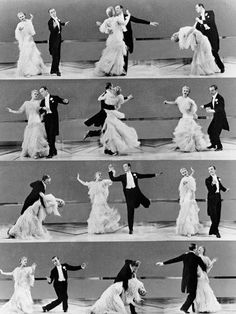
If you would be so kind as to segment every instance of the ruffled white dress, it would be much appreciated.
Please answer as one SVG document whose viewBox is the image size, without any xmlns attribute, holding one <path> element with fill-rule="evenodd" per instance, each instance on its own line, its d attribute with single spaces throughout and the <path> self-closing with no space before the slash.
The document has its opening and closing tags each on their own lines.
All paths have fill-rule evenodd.
<svg viewBox="0 0 236 314">
<path fill-rule="evenodd" d="M 127 52 L 126 46 L 123 40 L 123 32 L 126 31 L 125 22 L 121 15 L 115 17 L 111 17 L 105 20 L 99 28 L 101 32 L 107 34 L 111 32 L 108 37 L 106 41 L 106 47 L 103 51 L 100 60 L 96 63 L 95 68 L 95 75 L 99 76 L 110 75 L 116 75 L 114 76 L 120 75 L 125 71 L 123 70 L 124 64 L 124 56 Z"/>
<path fill-rule="evenodd" d="M 139 147 L 140 143 L 138 140 L 138 136 L 136 130 L 132 127 L 130 127 L 120 120 L 124 118 L 125 114 L 117 110 L 105 110 L 107 115 L 101 134 L 100 141 L 104 148 L 111 150 L 112 152 L 125 153 L 129 151 Z M 114 105 L 118 108 L 124 101 L 123 95 L 113 96 L 109 93 L 104 96 L 106 97 L 105 102 L 109 105 Z"/>
<path fill-rule="evenodd" d="M 210 313 L 219 311 L 221 310 L 221 306 L 217 300 L 211 287 L 210 288 L 209 279 L 207 273 L 202 271 L 202 270 L 198 265 L 198 281 L 196 295 L 195 303 L 197 312 L 210 312 Z M 211 268 L 210 265 L 211 264 L 211 260 L 206 256 L 202 256 L 203 255 L 200 256 L 207 267 L 207 272 L 209 272 Z"/>
<path fill-rule="evenodd" d="M 32 285 L 33 287 L 34 281 L 34 268 L 32 267 L 18 267 L 13 270 L 14 287 L 14 292 L 10 300 L 6 303 L 0 308 L 0 314 L 24 314 L 33 313 L 33 301 L 32 299 L 30 289 Z"/>
<path fill-rule="evenodd" d="M 25 112 L 28 120 L 28 123 L 25 129 L 24 133 L 24 137 L 22 145 L 22 149 L 21 156 L 24 157 L 31 156 L 29 157 L 35 158 L 47 156 L 49 152 L 49 148 L 48 143 L 46 139 L 46 133 L 44 124 L 41 121 L 39 114 L 40 103 L 39 99 L 34 101 L 27 101 L 23 104 L 19 110 L 22 112 Z"/>
<path fill-rule="evenodd" d="M 120 215 L 116 209 L 112 208 L 107 204 L 107 200 L 109 193 L 109 187 L 112 183 L 112 180 L 104 179 L 106 180 L 86 182 L 85 181 L 85 185 L 87 185 L 89 190 L 88 193 L 91 201 L 92 207 L 88 220 L 87 219 L 88 225 L 88 233 L 93 234 L 107 233 L 115 231 L 119 228 Z"/>
<path fill-rule="evenodd" d="M 198 233 L 201 227 L 198 216 L 199 210 L 197 203 L 195 199 L 196 183 L 194 178 L 190 175 L 191 176 L 186 176 L 181 179 L 179 187 L 180 203 L 180 208 L 178 217 L 176 223 L 176 234 L 188 236 L 194 235 Z"/>
<path fill-rule="evenodd" d="M 25 210 L 25 212 L 20 216 L 16 222 L 8 231 L 8 235 L 15 238 L 20 239 L 50 239 L 50 234 L 47 229 L 43 226 L 43 222 L 47 215 L 53 214 L 57 216 L 61 216 L 57 208 L 64 205 L 63 201 L 55 198 L 52 194 L 48 194 L 43 198 L 45 206 L 44 208 L 39 200 Z"/>
<path fill-rule="evenodd" d="M 187 152 L 202 151 L 207 149 L 207 147 L 210 143 L 208 135 L 204 134 L 203 133 L 200 125 L 196 123 L 195 119 L 197 108 L 196 104 L 191 98 L 187 97 L 179 96 L 175 102 L 177 103 L 179 111 L 182 113 L 182 117 L 179 121 L 177 125 L 173 134 L 174 136 L 173 141 L 180 150 L 180 151 Z"/>
<path fill-rule="evenodd" d="M 41 57 L 41 55 L 32 37 L 36 34 L 31 19 L 26 19 L 25 21 L 21 21 L 17 26 L 15 30 L 15 37 L 18 42 L 19 46 L 19 58 L 17 64 L 17 76 L 30 76 L 42 74 L 45 70 L 45 66 Z"/>
<path fill-rule="evenodd" d="M 207 37 L 197 30 L 193 30 L 193 32 L 188 32 L 193 28 L 191 27 L 188 26 L 180 28 L 179 33 L 179 45 L 180 49 L 187 49 L 191 48 L 194 52 L 192 61 L 191 66 L 191 70 L 190 75 L 208 75 L 216 73 L 220 71 L 215 62 L 212 52 L 211 45 Z"/>
</svg>

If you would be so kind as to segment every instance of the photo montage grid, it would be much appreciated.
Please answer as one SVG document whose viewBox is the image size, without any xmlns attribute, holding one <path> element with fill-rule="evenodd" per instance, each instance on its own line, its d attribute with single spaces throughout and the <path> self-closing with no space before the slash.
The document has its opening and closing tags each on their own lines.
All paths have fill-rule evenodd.
<svg viewBox="0 0 236 314">
<path fill-rule="evenodd" d="M 123 0 L 118 2 L 114 0 L 56 0 L 45 1 L 10 0 L 0 2 L 2 17 L 0 21 L 0 242 L 0 314 L 59 313 L 101 314 L 110 313 L 127 314 L 176 313 L 215 313 L 224 314 L 236 312 L 236 262 L 236 198 L 236 109 L 234 102 L 236 95 L 236 2 L 232 0 L 211 0 L 200 2 L 192 0 Z"/>
</svg>

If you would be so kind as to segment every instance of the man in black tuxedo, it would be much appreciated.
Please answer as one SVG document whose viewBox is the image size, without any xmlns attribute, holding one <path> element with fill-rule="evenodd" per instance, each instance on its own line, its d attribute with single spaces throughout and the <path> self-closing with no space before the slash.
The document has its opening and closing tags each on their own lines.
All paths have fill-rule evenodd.
<svg viewBox="0 0 236 314">
<path fill-rule="evenodd" d="M 46 190 L 46 186 L 51 183 L 51 178 L 48 174 L 44 174 L 46 175 L 43 175 L 42 180 L 38 180 L 34 182 L 30 183 L 30 187 L 32 187 L 32 191 L 31 192 L 27 197 L 24 202 L 23 207 L 21 211 L 21 216 L 25 211 L 26 209 L 40 199 L 42 205 L 45 207 L 44 204 L 42 197 L 41 198 L 40 193 L 42 193 L 44 194 Z"/>
<path fill-rule="evenodd" d="M 120 271 L 116 277 L 114 282 L 123 282 L 123 287 L 126 292 L 128 288 L 128 281 L 136 276 L 136 273 L 141 263 L 140 261 L 128 260 L 129 259 L 125 260 L 125 264 Z M 135 308 L 133 304 L 130 304 L 130 308 L 131 314 L 136 314 Z"/>
<path fill-rule="evenodd" d="M 210 149 L 213 148 L 217 151 L 222 151 L 223 147 L 220 140 L 220 136 L 222 129 L 229 131 L 229 126 L 226 115 L 224 98 L 219 94 L 218 93 L 218 88 L 216 85 L 212 85 L 209 89 L 212 98 L 211 102 L 205 105 L 202 105 L 201 108 L 206 108 L 207 112 L 214 113 L 213 118 L 209 126 L 208 131 L 211 143 L 211 146 L 207 147 Z"/>
<path fill-rule="evenodd" d="M 206 271 L 206 266 L 200 257 L 195 254 L 197 250 L 197 245 L 193 243 L 189 246 L 189 251 L 175 258 L 162 262 L 157 262 L 156 265 L 161 266 L 179 262 L 183 262 L 183 270 L 182 275 L 181 290 L 184 294 L 187 291 L 188 295 L 186 300 L 180 309 L 182 311 L 185 313 L 189 313 L 188 310 L 193 303 L 195 299 L 196 295 L 197 283 L 198 278 L 197 275 L 197 269 L 199 265 L 201 267 L 203 271 Z"/>
<path fill-rule="evenodd" d="M 53 286 L 58 298 L 45 306 L 42 307 L 43 311 L 44 312 L 48 312 L 52 309 L 59 305 L 61 303 L 62 303 L 63 311 L 67 313 L 68 307 L 68 292 L 67 294 L 68 286 L 68 276 L 67 271 L 75 271 L 86 268 L 86 264 L 84 263 L 83 263 L 79 266 L 72 266 L 66 263 L 61 264 L 60 259 L 56 256 L 52 257 L 52 262 L 55 266 L 51 271 L 50 277 L 46 277 L 47 280 L 49 284 L 53 283 Z"/>
<path fill-rule="evenodd" d="M 210 217 L 212 223 L 209 231 L 209 235 L 216 235 L 217 238 L 220 238 L 221 236 L 218 229 L 220 221 L 221 213 L 221 201 L 222 203 L 220 191 L 226 192 L 230 190 L 229 189 L 224 187 L 221 182 L 221 180 L 216 174 L 216 170 L 215 166 L 210 166 L 208 169 L 210 175 L 205 181 L 206 186 L 208 191 L 207 200 L 207 213 Z"/>
<path fill-rule="evenodd" d="M 64 23 L 63 24 L 57 16 L 56 11 L 54 8 L 50 8 L 48 11 L 51 17 L 49 21 L 48 20 L 48 25 L 50 33 L 49 40 L 49 51 L 52 57 L 52 62 L 50 74 L 56 74 L 57 76 L 61 76 L 61 74 L 59 68 L 60 59 L 61 51 L 61 45 L 62 39 L 61 34 L 62 30 L 62 26 L 65 26 L 70 22 L 68 21 Z"/>
<path fill-rule="evenodd" d="M 138 179 L 157 177 L 160 174 L 140 174 L 135 172 L 131 172 L 131 164 L 126 162 L 123 166 L 124 174 L 115 177 L 115 170 L 111 164 L 108 168 L 109 172 L 109 176 L 112 182 L 116 182 L 120 181 L 123 186 L 123 191 L 125 196 L 127 207 L 129 234 L 133 234 L 134 212 L 135 209 L 142 205 L 147 209 L 150 205 L 150 200 L 145 196 L 144 196 L 139 187 L 138 183 Z"/>
<path fill-rule="evenodd" d="M 69 103 L 68 99 L 63 99 L 58 96 L 53 96 L 49 94 L 47 87 L 44 86 L 39 89 L 40 93 L 44 99 L 41 101 L 40 105 L 41 109 L 40 110 L 40 114 L 43 115 L 43 120 L 45 124 L 46 133 L 47 135 L 47 139 L 49 146 L 49 154 L 46 158 L 51 158 L 56 155 L 57 155 L 57 151 L 55 146 L 56 136 L 59 135 L 59 124 L 58 109 L 57 111 L 58 104 L 62 104 L 66 105 Z"/>
<path fill-rule="evenodd" d="M 201 3 L 200 3 L 195 6 L 196 12 L 201 15 L 200 16 L 196 18 L 196 23 L 197 21 L 196 28 L 197 30 L 201 31 L 203 35 L 205 35 L 208 39 L 211 45 L 212 49 L 212 53 L 215 59 L 215 61 L 221 72 L 222 74 L 225 70 L 224 65 L 221 60 L 218 54 L 219 49 L 220 45 L 219 36 L 217 28 L 215 21 L 215 15 L 213 11 L 212 10 L 206 11 L 203 4 Z"/>
<path fill-rule="evenodd" d="M 137 18 L 131 15 L 128 23 L 126 26 L 127 31 L 124 32 L 124 41 L 127 47 L 127 53 L 124 57 L 124 63 L 125 61 L 124 70 L 125 71 L 124 75 L 126 75 L 128 68 L 128 57 L 129 53 L 133 53 L 134 48 L 133 37 L 132 27 L 131 22 L 136 23 L 150 25 L 155 27 L 159 25 L 159 23 L 157 22 L 152 22 L 145 20 Z M 115 7 L 115 11 L 117 15 L 123 15 L 124 17 L 124 19 L 127 15 L 124 11 L 124 9 L 122 5 L 116 5 Z"/>
</svg>

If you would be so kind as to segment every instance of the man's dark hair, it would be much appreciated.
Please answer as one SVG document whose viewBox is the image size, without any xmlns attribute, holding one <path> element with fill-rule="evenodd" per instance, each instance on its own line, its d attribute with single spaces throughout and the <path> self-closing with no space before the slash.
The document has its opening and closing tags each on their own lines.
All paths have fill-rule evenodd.
<svg viewBox="0 0 236 314">
<path fill-rule="evenodd" d="M 196 249 L 196 244 L 195 243 L 191 243 L 189 247 L 189 250 L 192 251 Z"/>
<path fill-rule="evenodd" d="M 51 12 L 49 11 L 53 9 L 56 10 L 53 8 L 49 8 L 48 11 L 49 14 Z"/>
<path fill-rule="evenodd" d="M 48 90 L 49 89 L 45 86 L 41 86 L 40 89 Z"/>
<path fill-rule="evenodd" d="M 210 88 L 214 88 L 215 90 L 219 90 L 218 89 L 217 85 L 213 84 L 210 86 Z"/>
<path fill-rule="evenodd" d="M 110 88 L 112 85 L 112 83 L 111 82 L 107 82 L 105 86 L 105 88 L 106 90 Z"/>
<path fill-rule="evenodd" d="M 52 260 L 56 258 L 59 259 L 59 257 L 58 256 L 54 256 L 53 255 Z"/>
<path fill-rule="evenodd" d="M 131 168 L 131 164 L 129 163 L 126 164 Z"/>
<path fill-rule="evenodd" d="M 42 177 L 42 181 L 45 181 L 51 177 L 47 174 L 44 174 Z"/>
<path fill-rule="evenodd" d="M 214 165 L 210 165 L 208 168 L 213 167 L 216 171 L 216 167 Z"/>
<path fill-rule="evenodd" d="M 124 9 L 123 5 L 119 5 L 119 7 L 123 10 Z"/>
<path fill-rule="evenodd" d="M 205 8 L 205 6 L 201 3 L 196 4 L 201 7 Z"/>
</svg>

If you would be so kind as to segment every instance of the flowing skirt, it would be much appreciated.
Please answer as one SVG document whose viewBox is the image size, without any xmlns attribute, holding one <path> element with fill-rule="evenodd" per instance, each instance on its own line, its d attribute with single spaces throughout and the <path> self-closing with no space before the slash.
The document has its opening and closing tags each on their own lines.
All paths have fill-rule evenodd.
<svg viewBox="0 0 236 314">
<path fill-rule="evenodd" d="M 209 280 L 206 274 L 205 276 L 198 278 L 197 290 L 196 295 L 195 303 L 197 312 L 216 312 L 220 310 L 221 310 L 221 306 L 217 300 L 212 289 L 209 284 Z"/>
<path fill-rule="evenodd" d="M 19 53 L 19 58 L 17 64 L 17 75 L 20 76 L 28 76 L 39 75 L 46 71 L 45 66 L 41 57 L 41 55 L 35 43 L 32 38 L 26 38 L 19 47 L 20 52 Z"/>
<path fill-rule="evenodd" d="M 208 135 L 203 134 L 201 130 L 201 126 L 197 124 L 193 118 L 181 118 L 178 123 L 177 127 L 175 129 L 174 134 L 173 132 L 174 137 L 173 141 L 180 150 L 180 151 L 187 152 L 201 151 L 206 150 L 208 145 L 210 145 L 210 143 Z"/>
<path fill-rule="evenodd" d="M 138 141 L 138 137 L 137 133 L 135 129 L 127 125 L 118 119 L 124 118 L 124 114 L 118 111 L 114 110 L 110 112 L 107 111 L 107 117 L 104 124 L 100 141 L 103 146 L 113 152 L 123 153 L 129 150 L 131 150 L 140 146 L 140 142 Z"/>
<path fill-rule="evenodd" d="M 181 202 L 179 214 L 176 223 L 176 234 L 190 236 L 198 233 L 201 227 L 200 222 L 199 224 L 199 219 L 198 215 L 199 209 L 195 200 L 189 200 Z"/>
<path fill-rule="evenodd" d="M 33 158 L 44 157 L 42 156 L 47 156 L 49 152 L 49 147 L 46 138 L 46 133 L 44 125 L 41 123 L 36 122 L 26 126 L 24 133 L 24 139 L 22 145 L 22 151 L 21 155 L 22 157 L 29 156 Z"/>
<path fill-rule="evenodd" d="M 95 65 L 95 75 L 99 76 L 112 75 L 116 76 L 120 75 L 125 72 L 124 71 L 123 66 L 124 68 L 124 55 L 126 55 L 127 51 L 126 46 L 124 42 L 121 38 L 118 38 L 114 35 L 110 35 L 107 40 L 106 44 L 106 48 L 103 50 L 102 55 L 100 59 Z"/>
<path fill-rule="evenodd" d="M 33 311 L 33 301 L 31 296 L 30 289 L 19 286 L 17 286 L 10 300 L 6 303 L 0 308 L 0 314 L 25 314 L 32 313 Z"/>
</svg>

